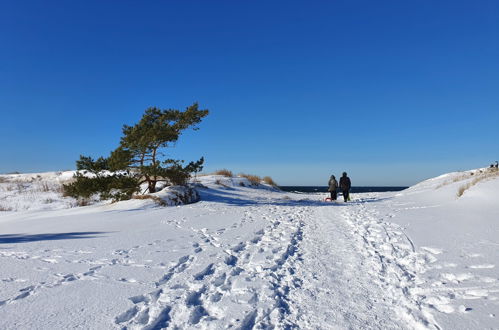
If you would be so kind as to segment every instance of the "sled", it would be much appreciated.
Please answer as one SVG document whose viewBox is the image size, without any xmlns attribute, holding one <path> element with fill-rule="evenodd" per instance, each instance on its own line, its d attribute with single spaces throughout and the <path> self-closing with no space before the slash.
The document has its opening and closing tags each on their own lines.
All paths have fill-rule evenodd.
<svg viewBox="0 0 499 330">
<path fill-rule="evenodd" d="M 329 197 L 326 197 L 324 200 L 326 202 L 331 201 L 333 200 Z"/>
</svg>

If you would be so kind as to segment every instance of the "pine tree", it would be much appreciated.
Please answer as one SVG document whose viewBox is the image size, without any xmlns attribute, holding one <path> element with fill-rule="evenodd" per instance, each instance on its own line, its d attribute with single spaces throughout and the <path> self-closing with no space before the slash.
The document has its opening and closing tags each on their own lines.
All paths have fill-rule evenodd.
<svg viewBox="0 0 499 330">
<path fill-rule="evenodd" d="M 98 192 L 102 199 L 112 198 L 116 200 L 129 199 L 134 193 L 138 192 L 141 183 L 147 183 L 148 193 L 155 193 L 157 182 L 164 181 L 170 184 L 179 185 L 185 185 L 191 174 L 202 170 L 204 161 L 203 157 L 184 166 L 184 160 L 165 159 L 163 151 L 177 142 L 183 131 L 190 128 L 197 130 L 197 126 L 204 117 L 208 115 L 208 110 L 198 110 L 198 104 L 194 103 L 183 112 L 175 109 L 162 110 L 155 107 L 148 108 L 138 123 L 132 126 L 123 125 L 123 134 L 119 147 L 112 152 L 109 158 L 100 157 L 95 160 L 87 156 L 81 156 L 77 163 L 76 181 L 64 187 L 67 195 L 87 198 Z"/>
<path fill-rule="evenodd" d="M 189 128 L 198 129 L 196 125 L 200 123 L 203 118 L 208 115 L 208 110 L 198 110 L 198 104 L 195 103 L 184 111 L 172 109 L 162 110 L 155 107 L 148 108 L 139 122 L 133 126 L 123 125 L 123 134 L 119 148 L 113 152 L 110 158 L 110 163 L 115 165 L 113 169 L 130 169 L 142 177 L 141 183 L 147 182 L 149 193 L 155 192 L 157 182 L 166 180 L 174 184 L 184 184 L 192 172 L 199 170 L 203 163 L 203 158 L 184 167 L 182 160 L 164 159 L 163 150 L 177 142 L 182 132 Z"/>
</svg>

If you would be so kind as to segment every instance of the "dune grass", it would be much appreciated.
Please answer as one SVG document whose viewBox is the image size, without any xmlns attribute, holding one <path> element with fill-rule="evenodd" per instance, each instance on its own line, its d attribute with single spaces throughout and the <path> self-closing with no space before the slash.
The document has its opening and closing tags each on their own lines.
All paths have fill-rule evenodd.
<svg viewBox="0 0 499 330">
<path fill-rule="evenodd" d="M 221 169 L 214 172 L 215 175 L 221 175 L 227 177 L 233 177 L 233 175 L 232 171 L 231 171 L 227 169 Z"/>
<path fill-rule="evenodd" d="M 246 178 L 250 183 L 251 184 L 256 186 L 260 184 L 262 180 L 259 176 L 250 174 L 240 173 L 239 176 L 242 177 Z"/>
<path fill-rule="evenodd" d="M 482 170 L 477 174 L 472 174 L 470 175 L 475 177 L 472 180 L 461 186 L 459 188 L 457 192 L 457 196 L 458 198 L 462 196 L 466 191 L 467 190 L 480 182 L 499 177 L 499 170 L 496 168 L 487 168 L 489 169 Z M 459 181 L 461 180 L 455 180 L 457 181 L 455 182 Z"/>
</svg>

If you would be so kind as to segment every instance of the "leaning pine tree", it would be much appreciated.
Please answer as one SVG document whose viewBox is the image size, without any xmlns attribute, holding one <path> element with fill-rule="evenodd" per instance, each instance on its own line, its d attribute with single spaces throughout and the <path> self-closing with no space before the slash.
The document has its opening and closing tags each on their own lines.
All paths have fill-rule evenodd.
<svg viewBox="0 0 499 330">
<path fill-rule="evenodd" d="M 138 123 L 132 126 L 123 125 L 123 134 L 119 147 L 111 153 L 109 158 L 100 158 L 95 161 L 91 158 L 82 156 L 77 163 L 78 169 L 89 170 L 94 175 L 89 177 L 77 172 L 76 181 L 66 187 L 66 192 L 75 197 L 85 197 L 93 193 L 99 193 L 101 197 L 120 196 L 114 200 L 130 198 L 132 193 L 137 192 L 141 184 L 146 184 L 148 193 L 155 193 L 157 182 L 165 182 L 171 185 L 185 185 L 191 174 L 201 170 L 204 162 L 203 157 L 184 166 L 184 161 L 166 158 L 164 151 L 176 143 L 183 132 L 190 128 L 197 130 L 197 126 L 204 117 L 208 115 L 208 110 L 200 110 L 196 102 L 184 111 L 173 109 L 162 110 L 155 107 L 148 108 Z M 123 186 L 124 192 L 120 190 L 120 182 Z M 106 174 L 102 174 L 105 169 Z"/>
<path fill-rule="evenodd" d="M 142 178 L 141 183 L 147 183 L 149 193 L 155 193 L 158 181 L 167 181 L 168 183 L 180 185 L 185 184 L 191 173 L 199 170 L 204 162 L 203 158 L 195 162 L 191 162 L 183 167 L 183 160 L 164 159 L 164 150 L 177 142 L 182 132 L 189 128 L 198 129 L 196 125 L 208 114 L 208 110 L 199 110 L 197 102 L 183 112 L 175 109 L 162 110 L 155 107 L 148 108 L 139 122 L 133 126 L 124 125 L 120 146 L 111 154 L 110 163 L 116 170 L 130 170 Z"/>
</svg>

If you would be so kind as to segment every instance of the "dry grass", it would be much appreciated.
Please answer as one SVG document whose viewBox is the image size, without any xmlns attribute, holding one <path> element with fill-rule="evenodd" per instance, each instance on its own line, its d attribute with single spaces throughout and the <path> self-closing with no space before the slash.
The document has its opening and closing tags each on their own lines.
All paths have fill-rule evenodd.
<svg viewBox="0 0 499 330">
<path fill-rule="evenodd" d="M 133 196 L 132 199 L 137 199 L 141 200 L 150 199 L 154 201 L 160 206 L 167 206 L 167 203 L 163 200 L 157 196 L 147 195 L 135 195 L 137 196 Z"/>
<path fill-rule="evenodd" d="M 227 169 L 221 169 L 214 172 L 215 175 L 221 175 L 227 177 L 233 177 L 233 175 L 232 171 L 231 171 Z"/>
<path fill-rule="evenodd" d="M 47 182 L 43 182 L 41 185 L 41 191 L 45 192 L 49 192 L 51 190 Z"/>
<path fill-rule="evenodd" d="M 469 179 L 476 175 L 476 176 L 480 176 L 489 172 L 490 169 L 482 169 L 472 172 L 465 172 L 460 175 L 455 176 L 451 179 L 449 179 L 438 185 L 435 189 L 438 189 L 450 184 Z"/>
<path fill-rule="evenodd" d="M 459 187 L 457 194 L 458 198 L 462 196 L 465 192 L 467 190 L 473 186 L 480 182 L 499 177 L 499 170 L 496 168 L 489 168 L 483 171 L 482 170 L 476 175 L 474 179 L 467 183 Z"/>
<path fill-rule="evenodd" d="M 6 183 L 10 181 L 6 178 L 1 176 L 0 176 L 0 183 Z"/>
<path fill-rule="evenodd" d="M 242 177 L 246 178 L 251 184 L 256 186 L 260 184 L 262 180 L 259 176 L 255 175 L 241 173 L 239 176 Z"/>
<path fill-rule="evenodd" d="M 5 211 L 12 211 L 12 208 L 8 207 L 7 207 L 0 205 L 0 212 Z"/>
<path fill-rule="evenodd" d="M 276 182 L 269 176 L 265 176 L 263 179 L 263 180 L 265 183 L 275 187 L 277 186 Z"/>
</svg>

